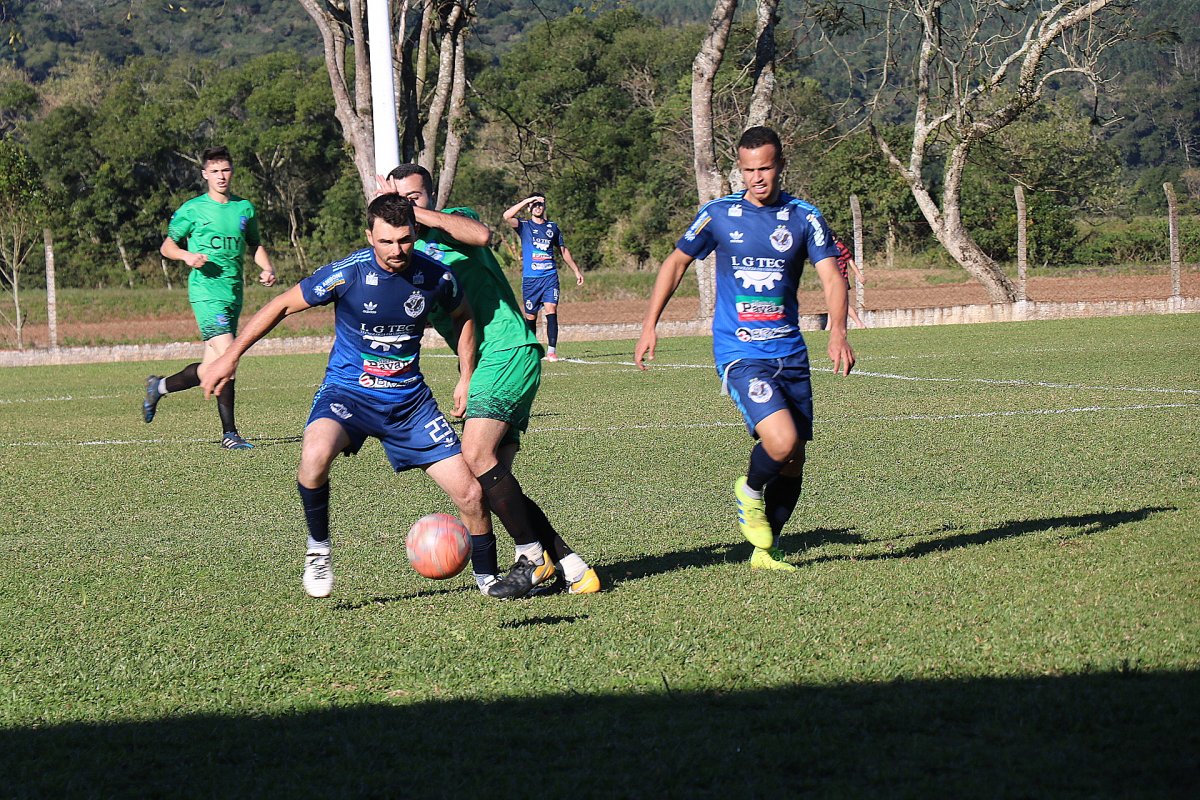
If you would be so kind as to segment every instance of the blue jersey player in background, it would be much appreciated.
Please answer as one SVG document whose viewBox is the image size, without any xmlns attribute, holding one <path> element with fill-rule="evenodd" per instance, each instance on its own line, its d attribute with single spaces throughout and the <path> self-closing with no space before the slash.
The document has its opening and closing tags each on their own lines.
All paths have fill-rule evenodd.
<svg viewBox="0 0 1200 800">
<path fill-rule="evenodd" d="M 856 361 L 845 332 L 849 292 L 837 266 L 838 249 L 819 209 L 781 191 L 781 175 L 785 165 L 781 142 L 773 129 L 758 127 L 748 129 L 738 142 L 738 164 L 746 190 L 706 203 L 660 269 L 635 351 L 635 362 L 641 370 L 654 358 L 657 322 L 691 262 L 715 252 L 716 298 L 712 328 L 715 365 L 723 384 L 757 441 L 751 452 L 747 474 L 734 485 L 740 531 L 755 547 L 749 564 L 756 569 L 794 570 L 777 548 L 778 537 L 794 510 L 801 492 L 806 442 L 812 439 L 813 415 L 808 351 L 798 325 L 797 289 L 805 260 L 812 261 L 822 282 L 829 318 L 828 354 L 837 372 L 847 376 Z"/>
<path fill-rule="evenodd" d="M 446 267 L 414 250 L 417 237 L 412 203 L 394 194 L 383 194 L 368 206 L 366 238 L 371 246 L 321 268 L 264 306 L 250 321 L 222 357 L 209 368 L 202 381 L 206 396 L 219 393 L 234 375 L 241 355 L 289 315 L 332 302 L 335 306 L 335 337 L 322 385 L 317 390 L 304 433 L 297 479 L 308 531 L 303 587 L 311 597 L 328 597 L 333 587 L 329 525 L 329 470 L 338 453 L 356 454 L 369 436 L 379 439 L 395 471 L 421 467 L 451 498 L 469 532 L 482 530 L 485 523 L 481 489 L 462 455 L 459 438 L 440 411 L 420 371 L 421 337 L 435 308 L 448 312 L 459 340 L 459 380 L 454 390 L 455 416 L 464 414 L 476 353 L 473 318 L 455 277 Z"/>
<path fill-rule="evenodd" d="M 558 320 L 557 311 L 559 296 L 558 262 L 554 253 L 555 249 L 560 250 L 562 258 L 573 271 L 579 286 L 583 286 L 584 278 L 564 241 L 561 228 L 545 216 L 546 200 L 539 194 L 524 198 L 504 212 L 504 220 L 516 230 L 521 240 L 522 260 L 522 300 L 525 317 L 532 330 L 536 329 L 537 316 L 544 306 L 548 344 L 546 357 L 547 361 L 557 361 Z M 531 219 L 525 219 L 516 217 L 525 206 L 529 208 Z"/>
</svg>

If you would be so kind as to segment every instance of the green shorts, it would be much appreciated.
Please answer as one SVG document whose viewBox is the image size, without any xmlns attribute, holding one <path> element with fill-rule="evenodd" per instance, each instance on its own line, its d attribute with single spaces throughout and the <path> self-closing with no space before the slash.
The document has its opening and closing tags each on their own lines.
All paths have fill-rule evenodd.
<svg viewBox="0 0 1200 800">
<path fill-rule="evenodd" d="M 206 341 L 226 333 L 236 336 L 242 305 L 239 301 L 198 300 L 190 302 L 199 328 L 202 340 Z"/>
<path fill-rule="evenodd" d="M 529 345 L 490 353 L 481 358 L 471 378 L 466 413 L 466 418 L 496 419 L 511 426 L 501 443 L 518 443 L 520 434 L 527 429 L 534 399 L 540 385 L 541 367 L 541 349 L 539 345 Z"/>
</svg>

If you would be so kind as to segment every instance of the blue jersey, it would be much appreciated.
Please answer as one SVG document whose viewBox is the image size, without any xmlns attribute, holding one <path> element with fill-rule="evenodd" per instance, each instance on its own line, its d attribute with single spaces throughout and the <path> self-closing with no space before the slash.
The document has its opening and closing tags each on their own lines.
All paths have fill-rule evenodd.
<svg viewBox="0 0 1200 800">
<path fill-rule="evenodd" d="M 537 223 L 532 220 L 518 219 L 517 231 L 521 239 L 524 278 L 532 278 L 555 275 L 557 266 L 553 251 L 555 247 L 561 248 L 565 246 L 561 230 L 555 221 Z"/>
<path fill-rule="evenodd" d="M 722 365 L 741 358 L 784 358 L 807 350 L 799 330 L 797 290 L 806 257 L 814 263 L 826 258 L 837 258 L 838 252 L 824 218 L 816 207 L 782 192 L 774 205 L 759 207 L 745 199 L 742 191 L 705 204 L 676 247 L 688 255 L 701 260 L 716 250 L 715 281 L 716 301 L 712 327 L 715 364 Z"/>
<path fill-rule="evenodd" d="M 318 269 L 299 283 L 306 302 L 313 306 L 335 303 L 335 335 L 324 382 L 367 392 L 389 402 L 402 402 L 423 385 L 419 364 L 421 338 L 435 306 L 451 313 L 462 304 L 462 294 L 453 273 L 441 264 L 414 250 L 408 267 L 400 273 L 391 273 L 378 266 L 372 248 L 366 248 Z"/>
</svg>

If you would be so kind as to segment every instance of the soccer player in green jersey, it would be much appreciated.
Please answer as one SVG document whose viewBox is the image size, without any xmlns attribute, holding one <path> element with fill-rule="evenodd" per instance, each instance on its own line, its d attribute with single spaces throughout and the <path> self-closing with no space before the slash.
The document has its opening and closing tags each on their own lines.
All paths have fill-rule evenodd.
<svg viewBox="0 0 1200 800">
<path fill-rule="evenodd" d="M 463 455 L 482 486 L 487 503 L 516 543 L 516 562 L 506 575 L 499 578 L 494 531 L 472 532 L 472 565 L 480 591 L 497 598 L 523 597 L 561 572 L 561 586 L 574 595 L 598 592 L 601 587 L 597 574 L 558 534 L 539 505 L 526 495 L 511 470 L 540 382 L 542 350 L 502 270 L 487 246 L 492 233 L 469 207 L 432 211 L 432 177 L 424 168 L 407 163 L 394 169 L 380 187 L 410 199 L 421 212 L 417 217 L 420 229 L 417 249 L 452 268 L 462 287 L 476 320 L 477 363 L 470 382 L 462 438 Z M 448 319 L 436 314 L 430 319 L 455 352 L 458 346 Z M 466 229 L 467 220 L 475 220 L 473 229 Z"/>
<path fill-rule="evenodd" d="M 147 378 L 142 418 L 148 423 L 154 419 L 158 402 L 165 395 L 199 386 L 207 367 L 224 353 L 236 335 L 243 299 L 243 259 L 248 248 L 252 250 L 254 262 L 260 269 L 259 281 L 265 286 L 274 286 L 276 275 L 269 256 L 261 241 L 255 208 L 250 201 L 233 194 L 230 187 L 233 171 L 231 154 L 224 146 L 204 150 L 201 158 L 202 176 L 207 186 L 207 192 L 186 202 L 172 215 L 160 252 L 165 258 L 183 261 L 190 269 L 189 298 L 204 344 L 203 360 L 190 364 L 176 374 L 167 377 L 152 375 Z M 222 427 L 222 447 L 226 449 L 249 449 L 253 446 L 240 436 L 235 423 L 233 380 L 218 397 L 218 409 Z"/>
</svg>

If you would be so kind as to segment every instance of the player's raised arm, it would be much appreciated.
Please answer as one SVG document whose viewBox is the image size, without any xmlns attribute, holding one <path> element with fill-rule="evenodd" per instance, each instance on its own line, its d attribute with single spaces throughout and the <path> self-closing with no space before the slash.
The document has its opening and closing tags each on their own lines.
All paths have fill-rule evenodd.
<svg viewBox="0 0 1200 800">
<path fill-rule="evenodd" d="M 664 261 L 660 268 L 643 321 L 642 332 L 635 349 L 634 360 L 640 370 L 647 369 L 642 359 L 653 360 L 657 338 L 655 328 L 666 305 L 677 289 L 688 267 L 694 261 L 691 256 L 676 248 Z"/>
<path fill-rule="evenodd" d="M 835 372 L 847 376 L 855 365 L 855 357 L 847 337 L 848 286 L 839 269 L 836 258 L 830 257 L 818 261 L 815 266 L 822 283 L 828 312 L 829 324 L 828 354 L 833 363 Z"/>
<path fill-rule="evenodd" d="M 516 203 L 504 212 L 503 216 L 505 220 L 511 227 L 516 228 L 519 223 L 517 215 L 523 208 L 539 200 L 544 203 L 544 197 L 538 195 L 534 195 L 521 200 Z"/>
<path fill-rule="evenodd" d="M 201 378 L 201 384 L 206 398 L 220 394 L 221 390 L 234 376 L 241 357 L 252 345 L 262 338 L 287 316 L 311 308 L 310 304 L 305 300 L 300 286 L 296 285 L 271 300 L 250 319 L 222 356 L 209 365 Z"/>
</svg>

